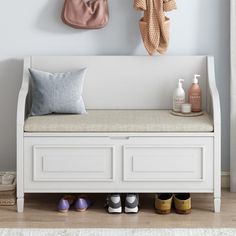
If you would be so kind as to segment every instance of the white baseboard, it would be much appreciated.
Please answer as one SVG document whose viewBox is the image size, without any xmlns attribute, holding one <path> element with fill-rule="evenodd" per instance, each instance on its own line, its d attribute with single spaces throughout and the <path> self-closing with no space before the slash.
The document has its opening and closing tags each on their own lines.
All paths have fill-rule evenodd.
<svg viewBox="0 0 236 236">
<path fill-rule="evenodd" d="M 230 172 L 222 171 L 221 174 L 221 184 L 222 188 L 229 188 L 230 186 Z"/>
<path fill-rule="evenodd" d="M 216 235 L 214 236 L 232 235 L 236 235 L 236 228 L 128 228 L 126 229 L 122 228 L 118 229 L 100 228 L 92 228 L 70 229 L 66 228 L 58 229 L 25 229 L 27 228 L 19 229 L 15 228 L 13 229 L 9 228 L 5 228 L 0 230 L 0 235 L 14 236 L 19 235 L 32 235 L 43 236 L 48 235 L 61 236 L 66 235 L 71 236 L 75 236 L 79 235 L 88 236 L 94 235 L 101 236 L 111 236 L 109 235 L 117 236 L 121 236 L 138 235 L 147 236 L 152 235 L 159 236 L 168 235 L 177 236 L 182 235 L 180 236 L 199 235 L 209 236 Z"/>
</svg>

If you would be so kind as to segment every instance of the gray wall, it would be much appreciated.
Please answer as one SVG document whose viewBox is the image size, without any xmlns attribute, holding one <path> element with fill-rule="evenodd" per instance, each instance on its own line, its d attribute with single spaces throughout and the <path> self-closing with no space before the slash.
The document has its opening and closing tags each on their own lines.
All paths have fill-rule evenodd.
<svg viewBox="0 0 236 236">
<path fill-rule="evenodd" d="M 0 2 L 0 115 L 0 170 L 11 170 L 15 168 L 15 125 L 17 94 L 19 89 L 22 71 L 22 59 L 24 55 L 58 55 L 103 54 L 128 54 L 147 55 L 141 40 L 138 27 L 138 21 L 141 14 L 133 10 L 132 5 L 132 0 L 109 0 L 110 6 L 110 21 L 108 26 L 104 29 L 95 31 L 75 30 L 63 25 L 60 20 L 60 12 L 63 4 L 63 0 L 42 0 L 38 1 L 26 0 L 9 0 Z M 229 5 L 230 0 L 177 0 L 178 6 L 178 10 L 168 14 L 171 18 L 171 41 L 168 54 L 210 54 L 215 56 L 216 64 L 217 85 L 220 92 L 222 111 L 222 170 L 229 170 L 229 80 L 230 76 L 229 63 Z"/>
</svg>

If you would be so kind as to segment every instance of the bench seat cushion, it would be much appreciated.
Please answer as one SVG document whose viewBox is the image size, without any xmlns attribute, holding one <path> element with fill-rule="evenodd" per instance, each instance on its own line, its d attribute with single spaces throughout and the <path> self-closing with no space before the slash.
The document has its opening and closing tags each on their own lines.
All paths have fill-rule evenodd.
<svg viewBox="0 0 236 236">
<path fill-rule="evenodd" d="M 88 110 L 88 113 L 84 115 L 73 115 L 69 114 L 57 115 L 34 116 L 30 117 L 26 120 L 24 128 L 25 132 L 213 132 L 213 124 L 209 115 L 205 113 L 204 115 L 196 117 L 182 117 L 170 115 L 170 110 Z"/>
</svg>

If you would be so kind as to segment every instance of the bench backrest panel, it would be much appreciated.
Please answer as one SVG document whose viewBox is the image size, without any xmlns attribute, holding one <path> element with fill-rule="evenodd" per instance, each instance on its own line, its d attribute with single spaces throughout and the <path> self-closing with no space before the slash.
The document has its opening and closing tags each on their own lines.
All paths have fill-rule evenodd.
<svg viewBox="0 0 236 236">
<path fill-rule="evenodd" d="M 155 57 L 143 56 L 35 56 L 31 58 L 31 67 L 46 71 L 55 72 L 59 72 L 75 70 L 86 67 L 88 68 L 83 95 L 87 109 L 172 109 L 172 97 L 174 89 L 177 87 L 177 82 L 179 78 L 185 79 L 184 86 L 187 99 L 187 92 L 190 86 L 194 74 L 201 74 L 200 83 L 202 89 L 203 103 L 203 108 L 206 109 L 207 83 L 207 56 L 159 56 Z"/>
</svg>

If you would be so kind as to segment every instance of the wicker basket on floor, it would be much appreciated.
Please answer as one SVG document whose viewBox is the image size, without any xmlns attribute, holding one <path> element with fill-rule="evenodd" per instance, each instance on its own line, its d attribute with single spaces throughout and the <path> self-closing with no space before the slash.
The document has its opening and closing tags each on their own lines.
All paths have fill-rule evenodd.
<svg viewBox="0 0 236 236">
<path fill-rule="evenodd" d="M 0 181 L 0 206 L 6 206 L 15 205 L 16 201 L 16 173 L 14 172 L 0 172 L 0 176 L 6 175 L 7 174 L 14 175 L 14 178 L 12 183 L 10 184 L 2 184 Z"/>
</svg>

